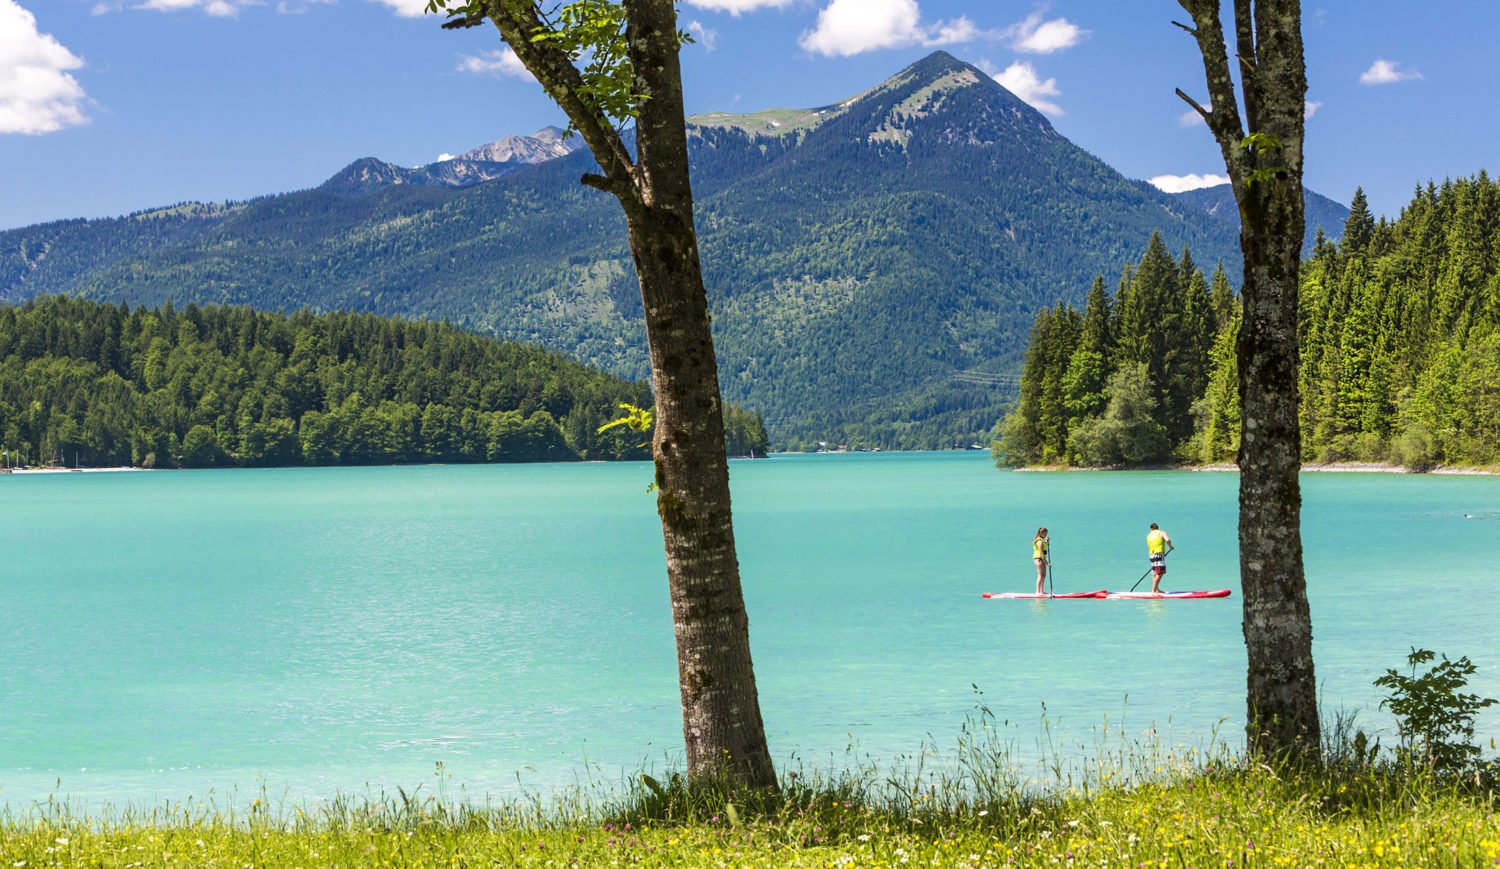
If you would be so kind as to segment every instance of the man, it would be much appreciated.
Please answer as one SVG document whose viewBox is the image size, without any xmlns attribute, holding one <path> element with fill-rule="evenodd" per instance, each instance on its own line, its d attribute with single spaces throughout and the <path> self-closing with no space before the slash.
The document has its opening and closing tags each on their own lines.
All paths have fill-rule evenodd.
<svg viewBox="0 0 1500 869">
<path fill-rule="evenodd" d="M 1160 529 L 1154 521 L 1150 526 L 1150 530 L 1147 536 L 1148 555 L 1153 575 L 1152 594 L 1161 594 L 1160 584 L 1166 571 L 1165 562 L 1166 555 L 1175 548 L 1168 534 Z"/>
</svg>

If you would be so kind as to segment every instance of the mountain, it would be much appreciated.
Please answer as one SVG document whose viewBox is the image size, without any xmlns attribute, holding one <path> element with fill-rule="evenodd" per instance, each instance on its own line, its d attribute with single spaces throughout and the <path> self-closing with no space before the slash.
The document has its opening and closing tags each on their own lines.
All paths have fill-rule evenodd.
<svg viewBox="0 0 1500 869">
<path fill-rule="evenodd" d="M 490 181 L 531 165 L 566 156 L 584 146 L 577 136 L 565 138 L 564 131 L 554 126 L 549 126 L 529 136 L 512 135 L 462 154 L 420 167 L 406 168 L 371 158 L 357 160 L 325 182 L 319 189 L 348 193 L 364 193 L 383 187 L 402 184 L 436 187 L 464 188 Z"/>
<path fill-rule="evenodd" d="M 1335 240 L 1341 237 L 1349 212 L 1348 207 L 1312 191 L 1305 191 L 1304 199 L 1306 228 L 1304 240 L 1304 255 L 1311 255 L 1317 230 L 1321 227 L 1327 237 Z M 1224 184 L 1171 194 L 1185 208 L 1196 209 L 1215 219 L 1223 221 L 1237 232 L 1239 227 L 1238 210 L 1231 185 Z"/>
<path fill-rule="evenodd" d="M 581 136 L 565 136 L 565 130 L 550 125 L 528 136 L 512 135 L 462 154 L 456 159 L 479 162 L 506 163 L 538 163 L 565 156 L 584 147 Z"/>
<path fill-rule="evenodd" d="M 870 90 L 826 107 L 692 117 L 690 135 L 698 225 L 726 396 L 763 412 L 779 445 L 819 440 L 911 447 L 983 441 L 1008 401 L 1035 311 L 1062 298 L 1079 303 L 1097 273 L 1113 280 L 1157 229 L 1174 252 L 1190 245 L 1197 263 L 1238 271 L 1237 229 L 1225 220 L 1120 174 L 1058 133 L 1047 119 L 974 66 L 938 51 Z M 639 299 L 619 208 L 611 198 L 577 183 L 594 162 L 585 150 L 532 165 L 470 161 L 511 168 L 486 183 L 456 184 L 363 160 L 316 189 L 216 207 L 189 204 L 108 220 L 58 222 L 0 233 L 0 300 L 63 292 L 136 304 L 172 300 L 246 304 L 265 309 L 348 309 L 440 319 L 499 337 L 538 343 L 627 377 L 647 372 Z"/>
</svg>

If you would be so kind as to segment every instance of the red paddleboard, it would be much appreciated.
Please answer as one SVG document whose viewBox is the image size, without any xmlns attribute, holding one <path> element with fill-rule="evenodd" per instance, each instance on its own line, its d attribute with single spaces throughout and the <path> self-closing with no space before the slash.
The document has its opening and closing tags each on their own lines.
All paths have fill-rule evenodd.
<svg viewBox="0 0 1500 869">
<path fill-rule="evenodd" d="M 1158 593 L 1146 592 L 1127 592 L 1109 593 L 1105 596 L 1112 600 L 1162 600 L 1185 599 L 1204 599 L 1229 597 L 1232 592 L 1228 589 L 1184 591 Z"/>
<path fill-rule="evenodd" d="M 1052 595 L 1029 593 L 983 593 L 982 597 L 986 599 L 1099 599 L 1108 596 L 1107 590 L 1101 589 L 1097 591 L 1065 593 Z"/>
</svg>

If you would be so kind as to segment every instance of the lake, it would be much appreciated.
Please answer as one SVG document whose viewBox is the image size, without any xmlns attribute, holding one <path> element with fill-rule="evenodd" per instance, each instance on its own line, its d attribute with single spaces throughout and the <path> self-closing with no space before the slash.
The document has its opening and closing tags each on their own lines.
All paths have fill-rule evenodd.
<svg viewBox="0 0 1500 869">
<path fill-rule="evenodd" d="M 0 478 L 0 800 L 16 808 L 53 794 L 92 806 L 195 798 L 246 803 L 261 790 L 298 801 L 432 785 L 440 762 L 451 794 L 474 800 L 669 766 L 681 758 L 681 729 L 670 618 L 649 465 L 635 463 L 252 470 L 11 476 Z M 853 757 L 887 760 L 931 740 L 946 747 L 980 701 L 1011 724 L 1021 754 L 1034 750 L 1046 726 L 1063 745 L 1084 745 L 1105 721 L 1129 735 L 1153 729 L 1172 746 L 1241 739 L 1245 663 L 1237 570 L 1236 475 L 1210 472 L 1001 473 L 979 452 L 792 456 L 731 464 L 734 504 L 757 674 L 770 744 L 777 759 L 836 765 Z M 1418 645 L 1476 661 L 1478 693 L 1499 696 L 1500 478 L 1327 473 L 1303 475 L 1306 555 L 1323 708 L 1356 710 L 1369 728 L 1388 728 L 1372 680 Z M 1145 570 L 1144 535 L 1154 520 L 1173 535 L 1166 589 L 1232 587 L 1235 597 L 1200 601 L 982 601 L 982 591 L 1031 590 L 1030 538 L 1039 524 L 1052 529 L 1056 590 L 1127 589 Z M 1500 720 L 1492 708 L 1481 721 L 1486 741 Z"/>
</svg>

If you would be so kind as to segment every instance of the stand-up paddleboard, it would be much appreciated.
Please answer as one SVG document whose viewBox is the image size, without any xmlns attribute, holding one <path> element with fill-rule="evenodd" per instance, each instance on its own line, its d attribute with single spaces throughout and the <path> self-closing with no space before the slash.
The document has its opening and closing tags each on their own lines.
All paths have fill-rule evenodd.
<svg viewBox="0 0 1500 869">
<path fill-rule="evenodd" d="M 1055 595 L 1028 593 L 983 593 L 982 597 L 986 599 L 1101 599 L 1108 595 L 1107 590 L 1102 589 L 1094 591 L 1056 594 Z"/>
<path fill-rule="evenodd" d="M 1184 591 L 1158 593 L 1146 592 L 1114 592 L 1104 595 L 1107 599 L 1116 600 L 1168 600 L 1220 598 L 1229 597 L 1232 592 L 1228 589 Z"/>
</svg>

